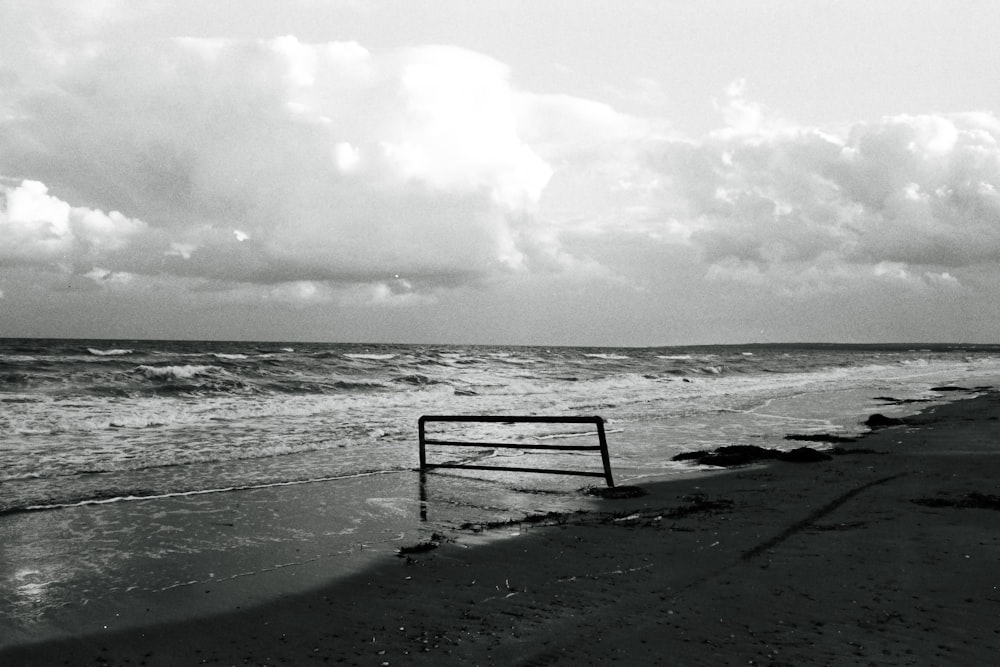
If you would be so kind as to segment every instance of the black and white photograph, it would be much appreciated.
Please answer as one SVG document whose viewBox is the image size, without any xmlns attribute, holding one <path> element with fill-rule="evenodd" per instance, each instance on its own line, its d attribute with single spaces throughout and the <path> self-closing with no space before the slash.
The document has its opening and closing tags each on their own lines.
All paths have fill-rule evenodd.
<svg viewBox="0 0 1000 667">
<path fill-rule="evenodd" d="M 0 664 L 5 666 L 368 665 L 988 665 L 996 661 L 1000 628 L 1000 1 L 981 0 L 0 0 Z"/>
</svg>

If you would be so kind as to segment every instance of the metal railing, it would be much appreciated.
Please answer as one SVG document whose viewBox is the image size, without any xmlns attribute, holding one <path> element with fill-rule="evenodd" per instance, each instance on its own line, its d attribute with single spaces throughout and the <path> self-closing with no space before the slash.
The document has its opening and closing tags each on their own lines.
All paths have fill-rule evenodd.
<svg viewBox="0 0 1000 667">
<path fill-rule="evenodd" d="M 611 469 L 603 418 L 596 416 L 537 416 L 425 415 L 418 419 L 420 472 L 437 468 L 447 468 L 510 471 L 600 477 L 605 478 L 608 487 L 615 487 Z M 482 422 L 510 424 L 519 423 L 556 423 L 595 424 L 599 441 L 599 445 L 535 444 L 445 440 L 427 437 L 425 425 L 429 422 Z M 427 445 L 440 446 L 496 448 L 527 450 L 570 451 L 600 451 L 604 472 L 524 467 L 499 466 L 459 463 L 427 463 L 426 449 Z"/>
</svg>

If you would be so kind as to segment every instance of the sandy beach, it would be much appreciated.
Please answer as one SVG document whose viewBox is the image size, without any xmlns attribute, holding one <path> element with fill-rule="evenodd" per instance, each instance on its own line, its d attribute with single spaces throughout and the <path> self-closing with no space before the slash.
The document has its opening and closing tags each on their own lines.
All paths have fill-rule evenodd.
<svg viewBox="0 0 1000 667">
<path fill-rule="evenodd" d="M 841 447 L 831 460 L 809 463 L 773 462 L 680 481 L 644 484 L 642 497 L 601 500 L 593 511 L 533 517 L 521 523 L 469 528 L 438 537 L 436 547 L 382 560 L 332 584 L 285 597 L 265 605 L 176 622 L 10 648 L 0 653 L 3 665 L 298 665 L 321 664 L 396 665 L 419 664 L 492 665 L 594 664 L 775 665 L 980 665 L 992 662 L 1000 639 L 1000 456 L 1000 394 L 990 393 L 965 400 L 957 393 L 955 402 L 928 410 Z"/>
</svg>

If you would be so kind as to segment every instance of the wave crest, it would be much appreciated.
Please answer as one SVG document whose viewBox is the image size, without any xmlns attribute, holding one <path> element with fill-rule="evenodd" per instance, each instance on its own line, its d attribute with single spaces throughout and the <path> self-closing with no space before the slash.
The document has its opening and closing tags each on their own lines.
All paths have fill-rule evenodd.
<svg viewBox="0 0 1000 667">
<path fill-rule="evenodd" d="M 163 380 L 180 379 L 190 379 L 196 376 L 210 375 L 213 371 L 218 370 L 215 366 L 203 365 L 157 366 L 139 365 L 136 370 L 150 379 L 159 379 Z"/>
</svg>

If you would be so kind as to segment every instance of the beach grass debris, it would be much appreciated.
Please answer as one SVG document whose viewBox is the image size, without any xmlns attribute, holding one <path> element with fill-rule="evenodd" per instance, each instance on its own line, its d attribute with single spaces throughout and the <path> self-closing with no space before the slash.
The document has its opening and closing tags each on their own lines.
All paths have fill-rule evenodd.
<svg viewBox="0 0 1000 667">
<path fill-rule="evenodd" d="M 581 490 L 584 494 L 597 497 L 604 499 L 627 499 L 641 497 L 647 493 L 642 487 L 626 485 L 624 486 L 609 487 L 603 486 L 588 486 Z"/>
<path fill-rule="evenodd" d="M 442 535 L 438 533 L 433 533 L 429 540 L 410 545 L 403 546 L 398 548 L 397 553 L 398 557 L 405 557 L 417 554 L 426 553 L 437 549 L 446 538 Z"/>
<path fill-rule="evenodd" d="M 401 557 L 417 554 L 425 553 L 436 549 L 440 546 L 438 542 L 430 540 L 411 545 L 401 546 L 397 551 L 397 555 Z"/>
<path fill-rule="evenodd" d="M 470 530 L 478 532 L 500 528 L 528 524 L 528 525 L 539 524 L 562 525 L 568 522 L 571 517 L 577 515 L 588 514 L 587 510 L 577 510 L 573 512 L 564 512 L 552 511 L 544 513 L 529 514 L 523 517 L 500 520 L 477 522 L 466 522 L 458 526 L 459 530 Z"/>
<path fill-rule="evenodd" d="M 561 495 L 565 492 L 556 489 L 534 488 L 512 486 L 510 490 L 520 493 L 534 495 L 547 495 L 556 496 Z"/>
</svg>

